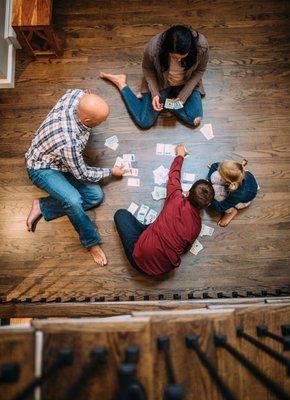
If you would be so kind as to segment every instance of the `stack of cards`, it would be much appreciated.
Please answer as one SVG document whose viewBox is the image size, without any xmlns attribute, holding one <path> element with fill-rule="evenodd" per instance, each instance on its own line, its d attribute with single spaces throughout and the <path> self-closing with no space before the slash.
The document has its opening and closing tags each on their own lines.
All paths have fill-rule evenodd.
<svg viewBox="0 0 290 400">
<path fill-rule="evenodd" d="M 173 109 L 175 110 L 183 108 L 183 106 L 182 102 L 178 100 L 176 101 L 173 100 L 175 99 L 171 99 L 167 98 L 165 101 L 164 109 L 165 108 L 169 109 Z"/>
<path fill-rule="evenodd" d="M 202 228 L 200 234 L 201 238 L 203 236 L 212 236 L 214 231 L 214 228 L 211 227 L 204 224 L 202 224 Z"/>
<path fill-rule="evenodd" d="M 210 139 L 214 138 L 213 130 L 212 128 L 212 124 L 208 123 L 210 124 L 207 124 L 203 125 L 203 126 L 200 130 L 203 134 L 207 140 L 212 140 Z"/>
<path fill-rule="evenodd" d="M 154 179 L 154 183 L 158 185 L 160 185 L 165 184 L 168 180 L 168 174 L 169 170 L 162 165 L 153 171 Z"/>
<path fill-rule="evenodd" d="M 203 248 L 203 246 L 197 239 L 193 244 L 190 250 L 191 253 L 195 255 L 197 255 Z"/>
<path fill-rule="evenodd" d="M 118 138 L 115 134 L 114 136 L 107 138 L 105 142 L 105 146 L 106 146 L 115 151 L 117 150 L 115 149 L 117 149 L 119 145 Z"/>
<path fill-rule="evenodd" d="M 175 152 L 176 145 L 170 144 L 157 143 L 156 146 L 156 155 L 165 155 L 174 156 L 176 155 Z"/>
<path fill-rule="evenodd" d="M 167 193 L 167 189 L 163 187 L 157 186 L 155 186 L 153 192 L 151 193 L 154 200 L 159 200 L 165 198 L 166 198 Z"/>
<path fill-rule="evenodd" d="M 195 180 L 195 174 L 191 173 L 183 173 L 183 181 L 192 182 L 196 181 Z"/>
</svg>

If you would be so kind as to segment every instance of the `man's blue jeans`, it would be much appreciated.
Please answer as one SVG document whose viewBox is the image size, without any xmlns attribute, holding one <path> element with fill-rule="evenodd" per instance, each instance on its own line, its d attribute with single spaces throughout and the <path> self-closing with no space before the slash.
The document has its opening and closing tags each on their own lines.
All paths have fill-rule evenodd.
<svg viewBox="0 0 290 400">
<path fill-rule="evenodd" d="M 127 85 L 126 87 L 121 90 L 121 95 L 131 116 L 136 124 L 141 128 L 146 129 L 150 128 L 155 122 L 157 120 L 159 113 L 153 109 L 152 102 L 152 98 L 150 93 L 142 93 L 142 98 L 138 98 Z M 202 106 L 201 95 L 198 90 L 194 90 L 188 98 L 182 109 L 176 110 L 168 110 L 183 122 L 190 125 L 194 125 L 194 121 L 196 117 L 203 117 L 203 110 Z M 183 86 L 172 86 L 160 91 L 160 102 L 164 104 L 166 98 L 176 98 L 181 90 Z"/>
<path fill-rule="evenodd" d="M 89 248 L 101 242 L 100 236 L 89 217 L 86 215 L 85 211 L 100 204 L 103 199 L 103 192 L 99 185 L 80 181 L 75 178 L 72 174 L 51 169 L 28 169 L 28 175 L 32 182 L 41 189 L 49 193 L 50 196 L 40 199 L 40 209 L 45 220 L 49 221 L 62 216 L 67 215 L 72 224 L 79 235 L 80 240 L 84 247 Z"/>
</svg>

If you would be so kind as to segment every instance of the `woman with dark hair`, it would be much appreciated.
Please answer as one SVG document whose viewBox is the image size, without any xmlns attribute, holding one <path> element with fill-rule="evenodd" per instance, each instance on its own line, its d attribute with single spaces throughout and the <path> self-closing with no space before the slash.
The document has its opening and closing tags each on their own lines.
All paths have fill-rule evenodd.
<svg viewBox="0 0 290 400">
<path fill-rule="evenodd" d="M 141 92 L 141 97 L 137 97 L 128 86 L 126 82 L 126 74 L 115 75 L 101 72 L 100 77 L 109 80 L 117 86 L 120 92 L 130 114 L 137 125 L 142 128 L 150 128 L 157 119 L 159 112 L 163 110 L 166 98 L 173 99 L 174 102 L 180 102 L 182 108 L 170 110 L 175 116 L 184 122 L 193 126 L 198 126 L 202 119 L 203 113 L 201 99 L 205 94 L 201 80 L 207 66 L 209 55 L 208 43 L 205 37 L 196 31 L 192 31 L 187 27 L 180 25 L 170 28 L 166 31 L 155 36 L 145 46 L 142 65 L 144 75 Z"/>
</svg>

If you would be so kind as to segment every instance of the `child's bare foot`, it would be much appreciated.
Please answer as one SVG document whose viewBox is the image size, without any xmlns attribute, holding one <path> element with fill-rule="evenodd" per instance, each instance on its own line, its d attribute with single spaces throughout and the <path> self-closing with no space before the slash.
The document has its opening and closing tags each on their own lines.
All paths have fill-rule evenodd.
<svg viewBox="0 0 290 400">
<path fill-rule="evenodd" d="M 26 223 L 28 231 L 33 232 L 35 231 L 37 222 L 38 222 L 42 215 L 40 208 L 40 206 L 39 199 L 34 199 L 36 200 L 33 200 L 32 206 L 26 221 Z"/>
<path fill-rule="evenodd" d="M 126 85 L 127 87 L 126 79 L 126 75 L 124 74 L 110 74 L 102 71 L 101 73 L 100 71 L 100 77 L 108 80 L 115 84 L 118 88 L 120 90 L 122 90 Z"/>
<path fill-rule="evenodd" d="M 226 227 L 236 216 L 238 213 L 239 212 L 235 209 L 229 213 L 225 213 L 225 215 L 218 221 L 218 225 L 222 227 Z"/>
<path fill-rule="evenodd" d="M 88 249 L 95 263 L 99 264 L 101 266 L 105 266 L 107 263 L 107 259 L 105 254 L 99 245 L 95 245 Z"/>
<path fill-rule="evenodd" d="M 196 117 L 194 120 L 194 126 L 196 127 L 200 125 L 202 121 L 202 117 Z"/>
</svg>

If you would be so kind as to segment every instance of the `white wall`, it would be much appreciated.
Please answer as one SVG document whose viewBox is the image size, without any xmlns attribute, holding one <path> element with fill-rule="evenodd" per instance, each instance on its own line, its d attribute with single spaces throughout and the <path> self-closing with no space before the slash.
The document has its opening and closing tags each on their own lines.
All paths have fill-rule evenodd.
<svg viewBox="0 0 290 400">
<path fill-rule="evenodd" d="M 1 76 L 7 77 L 8 63 L 8 50 L 9 44 L 6 40 L 4 36 L 5 30 L 5 26 L 6 6 L 6 0 L 0 0 L 0 68 Z"/>
<path fill-rule="evenodd" d="M 18 42 L 14 31 L 11 25 L 12 4 L 12 0 L 0 0 L 0 88 L 13 88 L 14 84 L 15 66 L 16 48 L 21 48 Z"/>
</svg>

